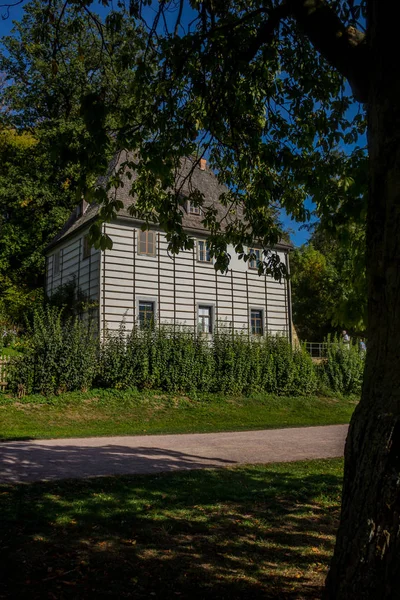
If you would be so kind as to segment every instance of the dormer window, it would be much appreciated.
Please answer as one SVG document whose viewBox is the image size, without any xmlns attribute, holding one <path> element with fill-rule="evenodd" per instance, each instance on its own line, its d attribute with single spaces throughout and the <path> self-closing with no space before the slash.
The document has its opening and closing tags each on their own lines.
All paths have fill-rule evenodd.
<svg viewBox="0 0 400 600">
<path fill-rule="evenodd" d="M 201 208 L 198 206 L 193 205 L 189 200 L 187 203 L 187 210 L 188 214 L 201 215 Z"/>
</svg>

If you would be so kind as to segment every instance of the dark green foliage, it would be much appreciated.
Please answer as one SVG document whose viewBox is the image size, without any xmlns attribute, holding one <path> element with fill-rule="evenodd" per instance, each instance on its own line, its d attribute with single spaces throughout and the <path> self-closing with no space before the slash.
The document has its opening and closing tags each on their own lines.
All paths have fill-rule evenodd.
<svg viewBox="0 0 400 600">
<path fill-rule="evenodd" d="M 349 330 L 362 335 L 366 327 L 366 302 L 367 296 L 365 270 L 365 213 L 358 220 L 335 226 L 330 221 L 330 228 L 325 221 L 321 221 L 315 228 L 309 243 L 294 251 L 291 256 L 293 319 L 298 334 L 301 340 L 320 342 L 336 328 Z"/>
<path fill-rule="evenodd" d="M 90 299 L 88 295 L 81 290 L 77 285 L 75 276 L 65 284 L 59 286 L 46 301 L 48 305 L 62 309 L 62 317 L 64 320 L 84 313 L 88 311 L 89 313 L 98 306 L 97 302 Z"/>
<path fill-rule="evenodd" d="M 15 393 L 40 393 L 47 395 L 71 390 L 86 389 L 91 386 L 98 368 L 98 344 L 94 335 L 89 321 L 84 322 L 78 319 L 71 319 L 63 320 L 61 311 L 54 307 L 48 307 L 44 309 L 34 311 L 33 318 L 33 323 L 28 330 L 29 344 L 23 356 L 14 360 L 9 377 L 9 387 Z"/>
<path fill-rule="evenodd" d="M 127 388 L 132 387 L 160 389 L 168 391 L 207 391 L 211 389 L 214 376 L 214 359 L 213 354 L 205 339 L 193 336 L 193 332 L 182 327 L 175 327 L 163 326 L 158 328 L 141 330 L 136 328 L 126 336 L 123 328 L 115 335 L 109 335 L 101 350 L 100 384 L 106 387 Z"/>
<path fill-rule="evenodd" d="M 133 387 L 193 393 L 211 391 L 227 393 L 247 393 L 258 390 L 270 393 L 287 394 L 304 394 L 313 393 L 317 387 L 317 380 L 311 359 L 302 349 L 292 350 L 286 338 L 269 337 L 258 339 L 248 338 L 247 334 L 217 333 L 212 340 L 201 336 L 193 336 L 192 330 L 163 326 L 155 329 L 140 330 L 136 329 L 127 336 L 122 328 L 116 335 L 109 335 L 101 351 L 99 385 L 104 387 L 125 388 Z"/>
<path fill-rule="evenodd" d="M 360 394 L 362 385 L 365 359 L 365 353 L 360 351 L 357 343 L 344 344 L 340 339 L 339 341 L 336 337 L 332 339 L 328 338 L 327 353 L 326 359 L 319 365 L 319 369 L 322 383 L 334 391 L 344 394 Z"/>
<path fill-rule="evenodd" d="M 48 306 L 34 312 L 32 324 L 28 326 L 24 355 L 14 361 L 9 382 L 10 389 L 15 393 L 41 393 L 45 395 L 90 388 L 94 384 L 101 388 L 122 389 L 149 389 L 192 394 L 214 392 L 226 394 L 249 394 L 255 392 L 290 396 L 311 395 L 321 386 L 343 394 L 359 393 L 363 374 L 364 356 L 356 346 L 346 346 L 336 340 L 328 344 L 327 360 L 316 368 L 307 352 L 301 346 L 293 349 L 286 338 L 277 336 L 253 337 L 243 333 L 233 333 L 222 329 L 211 338 L 202 335 L 194 336 L 190 328 L 163 325 L 144 329 L 135 328 L 128 334 L 122 326 L 118 332 L 109 333 L 100 345 L 88 316 L 84 319 L 69 317 L 65 319 L 63 309 Z"/>
<path fill-rule="evenodd" d="M 46 5 L 40 0 L 33 0 L 24 4 L 24 12 L 20 21 L 15 21 L 11 34 L 2 38 L 0 42 L 0 292 L 0 310 L 14 321 L 23 322 L 26 313 L 41 296 L 45 269 L 44 249 L 64 224 L 74 207 L 85 193 L 88 183 L 92 185 L 105 170 L 114 151 L 115 136 L 104 134 L 114 131 L 115 125 L 111 119 L 104 123 L 105 111 L 98 104 L 98 97 L 106 98 L 114 108 L 124 95 L 122 80 L 127 81 L 123 74 L 124 41 L 128 39 L 129 17 L 118 34 L 111 22 L 107 24 L 107 31 L 99 32 L 101 19 L 93 20 L 82 7 L 55 0 Z M 117 90 L 117 86 L 111 86 L 116 64 L 112 65 L 111 55 L 118 63 L 120 76 L 117 95 L 112 96 L 111 90 Z M 86 164 L 90 156 L 97 164 L 91 175 L 87 175 Z M 91 126 L 91 119 L 95 117 L 101 121 L 103 126 Z"/>
<path fill-rule="evenodd" d="M 287 394 L 306 394 L 315 392 L 318 384 L 311 359 L 301 348 L 293 350 L 286 338 L 271 336 L 260 338 L 249 338 L 247 334 L 229 334 L 223 333 L 215 336 L 214 340 L 213 351 L 215 357 L 216 389 L 228 393 L 240 393 L 259 390 L 270 393 Z"/>
</svg>

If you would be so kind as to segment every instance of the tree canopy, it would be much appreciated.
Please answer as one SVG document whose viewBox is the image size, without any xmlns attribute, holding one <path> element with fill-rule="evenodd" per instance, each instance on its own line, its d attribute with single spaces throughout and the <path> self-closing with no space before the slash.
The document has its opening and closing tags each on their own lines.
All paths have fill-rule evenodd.
<svg viewBox="0 0 400 600">
<path fill-rule="evenodd" d="M 314 226 L 309 242 L 291 253 L 291 268 L 293 319 L 294 324 L 301 340 L 316 341 L 323 341 L 327 335 L 345 329 L 355 334 L 365 335 L 367 320 L 367 295 L 365 261 L 365 223 L 349 219 L 347 223 L 339 225 L 334 229 L 326 227 L 323 219 Z"/>
<path fill-rule="evenodd" d="M 44 249 L 68 218 L 71 210 L 79 201 L 83 190 L 97 178 L 85 168 L 87 157 L 85 149 L 89 139 L 93 146 L 91 158 L 96 157 L 99 172 L 105 170 L 114 150 L 112 139 L 105 138 L 89 127 L 89 115 L 82 110 L 82 99 L 101 89 L 107 90 L 107 82 L 114 76 L 102 44 L 104 40 L 113 45 L 115 60 L 122 60 L 124 37 L 129 31 L 129 24 L 125 25 L 115 40 L 112 28 L 107 25 L 99 29 L 94 15 L 89 16 L 77 6 L 65 6 L 60 0 L 46 6 L 38 0 L 27 3 L 22 20 L 15 23 L 11 34 L 1 40 L 0 71 L 3 75 L 0 90 L 0 159 L 2 167 L 0 174 L 0 281 L 1 309 L 9 318 L 21 321 L 25 310 L 42 292 L 45 263 Z M 109 97 L 107 101 L 114 106 L 118 99 Z"/>
</svg>

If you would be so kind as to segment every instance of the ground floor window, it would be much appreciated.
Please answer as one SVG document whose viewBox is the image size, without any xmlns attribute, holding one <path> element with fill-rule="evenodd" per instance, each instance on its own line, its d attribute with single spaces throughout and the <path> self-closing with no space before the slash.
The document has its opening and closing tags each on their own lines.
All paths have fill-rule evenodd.
<svg viewBox="0 0 400 600">
<path fill-rule="evenodd" d="M 203 305 L 199 305 L 198 310 L 198 331 L 201 333 L 212 333 L 212 307 Z"/>
<path fill-rule="evenodd" d="M 154 323 L 154 302 L 148 301 L 139 301 L 139 325 L 141 329 L 146 329 L 144 328 L 151 327 Z"/>
<path fill-rule="evenodd" d="M 251 320 L 251 333 L 254 335 L 263 335 L 263 311 L 260 309 L 251 309 L 250 322 Z"/>
</svg>

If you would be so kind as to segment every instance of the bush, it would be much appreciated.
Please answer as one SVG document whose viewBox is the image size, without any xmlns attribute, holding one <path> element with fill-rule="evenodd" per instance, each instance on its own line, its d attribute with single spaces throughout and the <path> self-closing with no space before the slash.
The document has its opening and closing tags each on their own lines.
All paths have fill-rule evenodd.
<svg viewBox="0 0 400 600">
<path fill-rule="evenodd" d="M 117 334 L 108 334 L 101 350 L 100 371 L 98 381 L 98 385 L 105 387 L 128 388 L 137 387 L 141 389 L 148 388 L 185 392 L 206 391 L 211 389 L 214 369 L 213 364 L 213 357 L 205 341 L 200 337 L 195 337 L 191 331 L 182 327 L 174 328 L 167 326 L 141 330 L 135 328 L 127 336 L 122 326 Z"/>
<path fill-rule="evenodd" d="M 343 394 L 360 394 L 362 385 L 364 371 L 365 357 L 365 353 L 359 351 L 358 344 L 354 343 L 345 344 L 336 338 L 327 338 L 327 355 L 325 360 L 320 364 L 318 368 L 322 384 L 334 391 Z"/>
<path fill-rule="evenodd" d="M 212 340 L 202 336 L 194 336 L 192 330 L 178 327 L 163 326 L 144 330 L 135 329 L 127 335 L 123 327 L 115 334 L 108 334 L 101 350 L 100 371 L 97 383 L 100 387 L 129 388 L 136 387 L 140 389 L 148 388 L 189 393 L 209 391 L 240 394 L 252 391 L 264 391 L 270 393 L 297 394 L 314 392 L 317 386 L 317 379 L 311 359 L 303 349 L 292 350 L 286 338 L 267 337 L 263 338 L 249 338 L 247 334 L 227 332 L 216 333 Z"/>
<path fill-rule="evenodd" d="M 90 323 L 83 322 L 76 318 L 70 318 L 63 321 L 62 310 L 50 306 L 34 311 L 32 324 L 28 326 L 27 337 L 28 341 L 26 350 L 23 356 L 12 361 L 8 380 L 9 388 L 15 393 L 40 393 L 45 395 L 56 394 L 66 391 L 81 390 L 88 389 L 92 384 L 98 369 L 98 343 L 93 333 Z"/>
<path fill-rule="evenodd" d="M 206 392 L 220 392 L 228 394 L 242 394 L 256 391 L 284 395 L 313 394 L 319 386 L 343 394 L 360 393 L 364 366 L 364 356 L 355 345 L 348 347 L 336 340 L 329 341 L 326 360 L 316 367 L 303 347 L 293 349 L 286 338 L 277 336 L 255 337 L 222 329 L 211 338 L 194 335 L 191 328 L 165 326 L 149 327 L 144 330 L 136 328 L 128 334 L 122 326 L 118 332 L 107 333 L 105 341 L 100 344 L 90 323 L 71 317 L 64 319 L 63 309 L 48 306 L 34 312 L 32 324 L 28 328 L 24 355 L 12 362 L 9 378 L 9 387 L 15 393 L 29 393 L 36 392 L 46 395 L 89 388 L 94 382 L 99 387 L 122 389 L 135 388 L 187 393 Z"/>
</svg>

